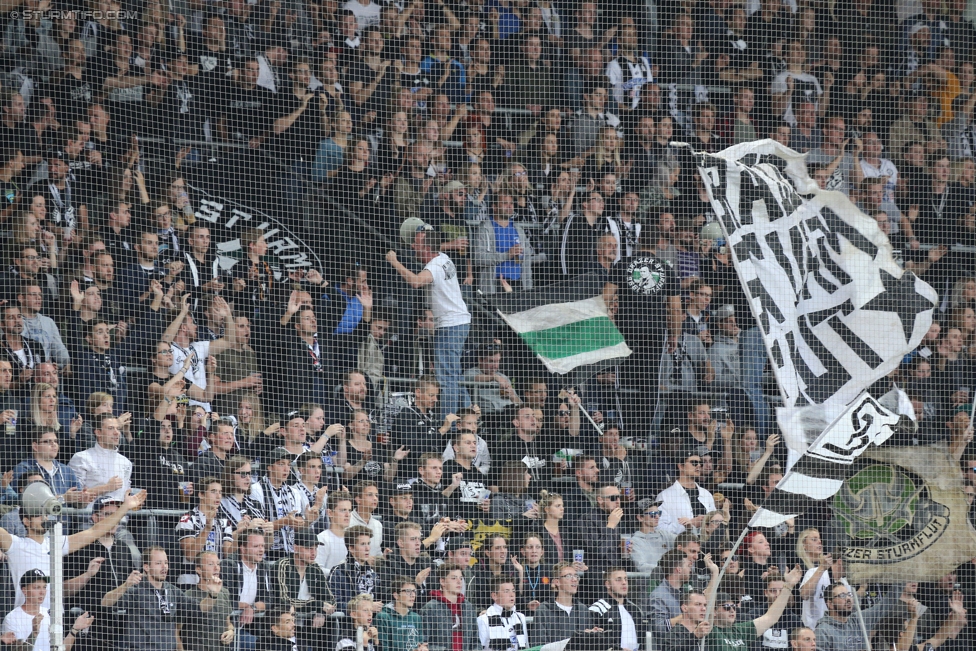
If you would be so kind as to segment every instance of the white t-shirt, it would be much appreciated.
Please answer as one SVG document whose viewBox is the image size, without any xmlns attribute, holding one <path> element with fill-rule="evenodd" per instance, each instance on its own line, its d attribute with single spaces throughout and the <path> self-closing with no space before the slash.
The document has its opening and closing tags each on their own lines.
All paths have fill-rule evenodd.
<svg viewBox="0 0 976 651">
<path fill-rule="evenodd" d="M 332 569 L 346 561 L 348 553 L 344 540 L 335 535 L 331 530 L 325 530 L 317 535 L 318 540 L 323 544 L 318 547 L 316 558 L 316 562 L 328 576 Z"/>
<path fill-rule="evenodd" d="M 621 628 L 621 648 L 633 651 L 637 651 L 640 646 L 634 621 L 629 613 L 623 605 L 618 605 Z"/>
<path fill-rule="evenodd" d="M 16 596 L 15 605 L 19 606 L 26 602 L 20 587 L 20 579 L 28 570 L 39 569 L 50 577 L 50 536 L 46 536 L 41 544 L 31 539 L 12 536 L 11 546 L 7 553 L 8 564 L 15 589 Z M 62 542 L 62 556 L 67 556 L 69 552 L 69 543 L 66 535 Z M 49 608 L 50 590 L 41 605 L 45 608 Z"/>
<path fill-rule="evenodd" d="M 802 610 L 801 617 L 804 625 L 811 629 L 815 628 L 820 619 L 827 613 L 827 607 L 824 595 L 831 582 L 830 580 L 829 569 L 822 574 L 812 597 L 802 601 Z M 801 588 L 815 573 L 818 567 L 815 567 L 808 570 L 805 574 L 800 584 Z"/>
<path fill-rule="evenodd" d="M 895 203 L 895 192 L 899 176 L 898 169 L 891 160 L 884 158 L 879 158 L 879 165 L 876 167 L 862 158 L 860 160 L 860 167 L 865 178 L 874 178 L 889 177 L 884 187 L 884 191 L 883 202 Z"/>
<path fill-rule="evenodd" d="M 373 26 L 379 26 L 381 17 L 381 9 L 379 5 L 371 1 L 365 6 L 356 0 L 350 0 L 342 6 L 342 10 L 349 10 L 356 16 L 358 25 L 359 32 L 361 33 L 367 28 Z"/>
<path fill-rule="evenodd" d="M 206 368 L 206 362 L 209 355 L 210 341 L 197 341 L 190 344 L 186 349 L 172 342 L 171 347 L 174 361 L 169 370 L 173 374 L 179 371 L 188 355 L 192 358 L 191 365 L 184 378 L 204 391 L 207 387 Z M 189 405 L 202 405 L 209 414 L 211 410 L 211 404 L 190 400 Z"/>
<path fill-rule="evenodd" d="M 17 639 L 23 641 L 30 637 L 33 631 L 33 616 L 25 612 L 21 607 L 17 607 L 5 616 L 3 622 L 3 632 L 14 632 Z M 41 606 L 40 611 L 43 617 L 34 645 L 34 651 L 50 651 L 50 616 L 47 608 Z"/>
<path fill-rule="evenodd" d="M 430 306 L 433 313 L 436 328 L 446 328 L 470 323 L 471 318 L 462 296 L 456 268 L 450 257 L 441 252 L 424 267 L 433 275 L 433 282 L 429 287 Z"/>
<path fill-rule="evenodd" d="M 792 126 L 796 126 L 797 122 L 794 112 L 794 105 L 798 105 L 802 101 L 810 101 L 819 109 L 819 99 L 823 95 L 823 91 L 817 78 L 811 74 L 807 73 L 796 74 L 788 71 L 784 71 L 775 77 L 770 86 L 770 94 L 779 95 L 788 92 L 787 78 L 793 77 L 794 83 L 794 92 L 790 103 L 782 116 L 783 120 Z"/>
</svg>

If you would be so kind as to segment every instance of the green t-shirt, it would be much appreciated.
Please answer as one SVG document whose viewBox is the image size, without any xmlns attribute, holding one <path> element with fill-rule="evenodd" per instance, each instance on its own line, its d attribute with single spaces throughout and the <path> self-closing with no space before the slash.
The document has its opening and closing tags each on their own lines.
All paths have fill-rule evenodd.
<svg viewBox="0 0 976 651">
<path fill-rule="evenodd" d="M 759 635 L 753 621 L 747 621 L 724 628 L 715 627 L 706 639 L 706 650 L 711 651 L 748 651 L 752 643 Z"/>
</svg>

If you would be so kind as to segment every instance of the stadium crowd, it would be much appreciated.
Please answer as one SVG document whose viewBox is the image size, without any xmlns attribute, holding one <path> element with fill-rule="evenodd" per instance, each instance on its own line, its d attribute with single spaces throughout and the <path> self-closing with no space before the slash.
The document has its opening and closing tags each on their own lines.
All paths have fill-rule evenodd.
<svg viewBox="0 0 976 651">
<path fill-rule="evenodd" d="M 0 473 L 0 605 L 3 647 L 49 650 L 50 550 L 46 519 L 20 502 L 27 485 L 42 481 L 75 512 L 64 516 L 65 649 L 323 651 L 513 651 L 572 638 L 569 648 L 680 651 L 696 649 L 868 649 L 971 649 L 976 641 L 966 616 L 976 601 L 976 559 L 936 582 L 850 585 L 844 576 L 845 529 L 826 507 L 733 542 L 782 475 L 787 456 L 774 420 L 764 344 L 689 149 L 709 152 L 768 137 L 807 155 L 808 170 L 821 187 L 846 193 L 889 236 L 901 264 L 937 288 L 941 301 L 931 331 L 876 394 L 899 382 L 914 405 L 920 428 L 904 445 L 946 444 L 962 470 L 970 505 L 976 492 L 976 456 L 969 419 L 976 377 L 976 32 L 961 0 L 572 2 L 561 0 L 210 0 L 203 2 L 26 0 L 2 3 L 0 65 Z M 484 301 L 562 282 L 594 284 L 634 355 L 572 386 L 534 361 Z M 289 265 L 272 234 L 288 228 L 322 265 Z M 246 222 L 235 226 L 209 218 L 216 202 L 234 202 Z"/>
</svg>

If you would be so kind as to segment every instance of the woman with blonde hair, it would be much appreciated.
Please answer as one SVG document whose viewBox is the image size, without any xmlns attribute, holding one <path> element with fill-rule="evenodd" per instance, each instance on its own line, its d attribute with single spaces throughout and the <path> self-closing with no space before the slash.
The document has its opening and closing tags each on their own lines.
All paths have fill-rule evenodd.
<svg viewBox="0 0 976 651">
<path fill-rule="evenodd" d="M 976 278 L 970 277 L 964 277 L 955 282 L 951 291 L 950 308 L 967 307 L 972 307 L 976 306 Z"/>
<path fill-rule="evenodd" d="M 583 171 L 583 178 L 598 180 L 603 178 L 605 174 L 612 173 L 617 175 L 619 181 L 625 179 L 629 171 L 629 166 L 624 165 L 621 159 L 620 146 L 620 140 L 614 127 L 605 127 L 600 130 L 593 156 L 587 161 Z"/>
<path fill-rule="evenodd" d="M 60 421 L 58 411 L 59 403 L 57 390 L 50 384 L 38 381 L 33 387 L 31 394 L 29 418 L 25 418 L 22 424 L 23 430 L 23 436 L 17 436 L 23 443 L 19 452 L 20 458 L 29 458 L 31 454 L 30 447 L 26 443 L 32 440 L 35 434 L 44 430 L 52 430 L 62 436 L 64 426 Z M 71 421 L 69 430 L 72 437 L 76 436 L 83 426 L 83 422 L 80 416 L 76 415 Z M 20 425 L 17 432 L 21 431 Z"/>
<path fill-rule="evenodd" d="M 537 506 L 539 518 L 544 522 L 539 533 L 544 550 L 544 557 L 553 564 L 566 561 L 567 557 L 565 546 L 566 541 L 564 534 L 560 529 L 560 523 L 564 516 L 564 501 L 560 494 L 543 490 L 539 494 Z"/>
<path fill-rule="evenodd" d="M 823 544 L 819 531 L 814 528 L 808 528 L 798 534 L 795 551 L 796 555 L 804 564 L 807 569 L 800 584 L 800 595 L 802 602 L 802 618 L 806 626 L 814 628 L 816 624 L 826 613 L 827 609 L 824 594 L 831 584 L 830 571 L 834 561 L 832 555 L 824 552 Z"/>
</svg>

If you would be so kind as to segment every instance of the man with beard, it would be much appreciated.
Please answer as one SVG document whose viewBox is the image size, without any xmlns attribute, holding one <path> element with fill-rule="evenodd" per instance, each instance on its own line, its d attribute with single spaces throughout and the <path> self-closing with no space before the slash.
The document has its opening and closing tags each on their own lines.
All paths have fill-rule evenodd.
<svg viewBox="0 0 976 651">
<path fill-rule="evenodd" d="M 440 390 L 440 386 L 437 380 L 426 375 L 418 380 L 414 389 L 414 404 L 406 407 L 399 413 L 390 430 L 390 450 L 398 450 L 401 446 L 410 450 L 410 454 L 399 462 L 399 476 L 404 480 L 411 478 L 422 454 L 427 453 L 441 453 L 447 440 L 447 436 L 458 417 L 452 413 L 446 416 L 443 422 L 439 427 L 436 411 Z"/>
<path fill-rule="evenodd" d="M 781 578 L 782 589 L 763 614 L 754 619 L 736 623 L 737 605 L 727 593 L 718 593 L 716 600 L 717 606 L 714 613 L 713 628 L 706 641 L 706 647 L 718 651 L 725 651 L 751 645 L 756 638 L 764 638 L 764 648 L 768 638 L 763 637 L 778 623 L 792 596 L 792 591 L 803 576 L 797 565 Z M 784 630 L 775 632 L 783 635 L 781 641 L 785 644 L 786 638 Z M 874 628 L 875 620 L 870 630 Z"/>
<path fill-rule="evenodd" d="M 790 632 L 796 628 L 803 627 L 801 613 L 795 606 L 792 589 L 786 589 L 786 583 L 783 577 L 777 573 L 771 573 L 766 577 L 764 594 L 766 598 L 766 608 L 771 608 L 777 599 L 783 591 L 788 591 L 790 595 L 782 615 L 770 628 L 761 635 L 761 649 L 787 649 Z M 746 615 L 743 619 L 754 620 L 763 614 L 762 606 L 758 605 Z M 728 595 L 720 594 L 717 603 L 723 603 L 722 598 Z"/>
<path fill-rule="evenodd" d="M 92 544 L 67 556 L 65 560 L 64 575 L 71 581 L 83 584 L 78 593 L 67 602 L 70 607 L 77 607 L 95 616 L 95 621 L 85 642 L 85 648 L 100 649 L 112 649 L 118 642 L 122 622 L 113 610 L 101 607 L 101 600 L 110 591 L 117 587 L 119 579 L 139 569 L 137 563 L 140 554 L 132 535 L 117 522 Z M 111 517 L 120 509 L 121 502 L 113 497 L 105 496 L 95 501 L 92 506 L 91 522 L 94 526 Z"/>
<path fill-rule="evenodd" d="M 143 571 L 132 571 L 123 583 L 102 598 L 101 606 L 106 609 L 116 609 L 125 613 L 122 648 L 149 648 L 168 651 L 178 651 L 178 622 L 201 615 L 201 605 L 186 597 L 182 590 L 167 581 L 169 566 L 166 551 L 159 547 L 150 547 L 143 552 Z"/>
<path fill-rule="evenodd" d="M 24 537 L 13 536 L 0 528 L 0 548 L 6 555 L 14 585 L 17 590 L 16 597 L 17 606 L 24 603 L 24 596 L 20 589 L 20 578 L 30 570 L 39 569 L 49 576 L 50 572 L 50 540 L 45 526 L 46 516 L 36 514 L 32 512 L 22 512 L 21 517 L 28 534 Z M 114 530 L 126 513 L 141 507 L 147 495 L 144 490 L 135 495 L 128 495 L 125 500 L 114 513 L 98 520 L 91 528 L 64 538 L 60 553 L 65 556 L 91 545 Z M 84 574 L 65 581 L 64 590 L 66 596 L 71 598 L 98 572 L 102 562 L 91 561 Z M 46 597 L 42 606 L 49 607 Z"/>
<path fill-rule="evenodd" d="M 122 296 L 125 304 L 145 303 L 152 295 L 150 284 L 152 280 L 163 282 L 167 275 L 167 271 L 161 264 L 157 264 L 159 253 L 159 240 L 157 232 L 153 229 L 141 231 L 134 246 L 135 262 L 126 267 L 122 275 Z"/>
<path fill-rule="evenodd" d="M 854 604 L 852 588 L 845 582 L 839 582 L 829 586 L 827 597 L 828 614 L 819 621 L 816 628 L 817 651 L 860 651 L 865 648 L 862 626 L 869 631 L 875 630 L 879 622 L 891 613 L 900 602 L 903 584 L 895 584 L 883 600 L 875 606 L 862 610 L 859 617 L 853 615 Z"/>
<path fill-rule="evenodd" d="M 355 410 L 367 409 L 368 383 L 364 373 L 358 370 L 350 370 L 345 373 L 342 383 L 342 394 L 331 407 L 327 422 L 344 424 L 353 422 Z"/>
</svg>

